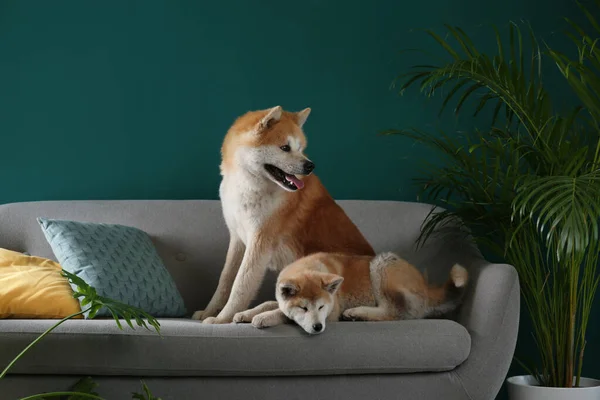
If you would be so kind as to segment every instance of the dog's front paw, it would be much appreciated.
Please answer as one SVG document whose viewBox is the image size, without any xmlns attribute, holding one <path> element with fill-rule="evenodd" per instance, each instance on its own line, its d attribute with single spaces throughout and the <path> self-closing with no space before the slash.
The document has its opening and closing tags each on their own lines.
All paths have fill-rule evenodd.
<svg viewBox="0 0 600 400">
<path fill-rule="evenodd" d="M 351 308 L 344 311 L 342 315 L 342 319 L 348 321 L 359 321 L 363 319 L 357 314 L 356 309 Z"/>
<path fill-rule="evenodd" d="M 193 313 L 191 319 L 195 320 L 199 320 L 202 321 L 210 317 L 216 317 L 220 313 L 220 309 L 210 308 L 208 308 L 203 310 L 199 310 Z"/>
<path fill-rule="evenodd" d="M 250 323 L 252 320 L 252 315 L 246 311 L 244 312 L 240 312 L 235 314 L 233 318 L 233 322 L 236 323 Z"/>
<path fill-rule="evenodd" d="M 260 329 L 265 328 L 272 326 L 272 323 L 271 323 L 268 315 L 258 314 L 252 318 L 251 324 L 255 327 Z"/>
<path fill-rule="evenodd" d="M 208 317 L 202 321 L 204 325 L 205 324 L 227 324 L 233 321 L 230 320 L 217 317 Z"/>
<path fill-rule="evenodd" d="M 195 312 L 194 312 L 191 318 L 193 320 L 197 320 L 201 321 L 204 319 L 204 315 L 205 311 L 203 310 L 199 310 Z"/>
<path fill-rule="evenodd" d="M 199 310 L 195 312 L 192 316 L 193 321 L 194 320 L 198 320 L 202 321 L 210 317 L 214 317 L 218 315 L 219 311 L 220 310 L 216 310 L 206 309 L 204 310 Z"/>
</svg>

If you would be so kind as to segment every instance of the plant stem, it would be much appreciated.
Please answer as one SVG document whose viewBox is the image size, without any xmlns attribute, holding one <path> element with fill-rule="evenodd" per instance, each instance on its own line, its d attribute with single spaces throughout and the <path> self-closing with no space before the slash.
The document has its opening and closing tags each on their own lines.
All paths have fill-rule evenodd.
<svg viewBox="0 0 600 400">
<path fill-rule="evenodd" d="M 573 387 L 574 363 L 574 353 L 575 329 L 575 324 L 577 305 L 577 300 L 576 287 L 578 283 L 579 273 L 579 268 L 577 268 L 577 261 L 573 255 L 572 260 L 572 265 L 570 266 L 569 283 L 569 315 L 567 331 L 566 352 L 566 369 L 564 386 L 568 388 Z"/>
<path fill-rule="evenodd" d="M 70 315 L 64 318 L 54 325 L 48 329 L 32 342 L 12 360 L 4 370 L 0 374 L 0 379 L 4 378 L 4 377 L 12 366 L 30 349 L 36 344 L 44 337 L 56 328 L 66 321 L 75 317 L 83 314 L 91 309 L 91 307 L 81 311 Z"/>
<path fill-rule="evenodd" d="M 579 357 L 578 371 L 577 371 L 575 387 L 579 387 L 580 385 L 580 381 L 582 370 L 583 361 L 584 353 L 586 343 L 585 341 L 581 347 Z"/>
<path fill-rule="evenodd" d="M 20 400 L 33 400 L 38 399 L 42 400 L 49 397 L 68 396 L 73 396 L 84 397 L 92 399 L 100 400 L 104 400 L 104 398 L 94 395 L 85 393 L 73 392 L 52 392 L 50 393 L 46 393 L 34 395 L 19 399 Z"/>
</svg>

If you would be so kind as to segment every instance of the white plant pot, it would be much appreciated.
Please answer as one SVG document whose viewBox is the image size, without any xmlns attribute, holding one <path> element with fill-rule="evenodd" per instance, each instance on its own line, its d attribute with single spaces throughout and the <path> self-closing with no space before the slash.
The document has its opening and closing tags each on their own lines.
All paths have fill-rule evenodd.
<svg viewBox="0 0 600 400">
<path fill-rule="evenodd" d="M 576 388 L 559 388 L 538 386 L 537 380 L 532 376 L 528 375 L 526 376 L 516 376 L 507 379 L 508 391 L 510 400 L 600 400 L 600 380 L 585 378 L 580 378 L 580 387 Z"/>
</svg>

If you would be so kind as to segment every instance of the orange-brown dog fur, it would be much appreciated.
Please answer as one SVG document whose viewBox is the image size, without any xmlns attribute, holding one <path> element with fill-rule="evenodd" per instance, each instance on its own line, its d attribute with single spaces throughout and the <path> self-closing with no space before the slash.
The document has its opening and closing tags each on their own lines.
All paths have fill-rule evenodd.
<svg viewBox="0 0 600 400">
<path fill-rule="evenodd" d="M 206 309 L 195 313 L 193 318 L 202 320 L 206 323 L 230 323 L 235 313 L 245 310 L 258 291 L 267 268 L 277 271 L 301 257 L 317 252 L 332 252 L 357 255 L 374 255 L 374 251 L 355 225 L 336 203 L 315 175 L 301 176 L 301 166 L 308 160 L 303 152 L 306 142 L 302 127 L 311 109 L 295 113 L 283 111 L 279 106 L 268 110 L 248 112 L 236 120 L 225 137 L 221 151 L 222 155 L 221 172 L 223 177 L 220 192 L 224 215 L 230 232 L 230 243 L 226 262 L 216 292 Z M 264 163 L 275 165 L 288 174 L 292 174 L 304 183 L 304 187 L 295 191 L 287 191 L 264 172 Z M 293 149 L 287 154 L 278 149 L 288 144 Z"/>
<path fill-rule="evenodd" d="M 467 270 L 459 265 L 454 265 L 446 283 L 442 285 L 430 285 L 420 271 L 405 260 L 392 253 L 384 253 L 375 257 L 328 253 L 317 253 L 300 259 L 283 269 L 278 278 L 277 285 L 277 302 L 267 302 L 254 309 L 239 313 L 234 318 L 234 322 L 251 322 L 254 326 L 263 328 L 283 323 L 288 319 L 296 321 L 306 332 L 313 334 L 322 332 L 325 328 L 326 321 L 335 321 L 341 318 L 349 320 L 384 321 L 403 319 L 415 319 L 442 315 L 455 309 L 461 300 L 468 278 Z"/>
</svg>

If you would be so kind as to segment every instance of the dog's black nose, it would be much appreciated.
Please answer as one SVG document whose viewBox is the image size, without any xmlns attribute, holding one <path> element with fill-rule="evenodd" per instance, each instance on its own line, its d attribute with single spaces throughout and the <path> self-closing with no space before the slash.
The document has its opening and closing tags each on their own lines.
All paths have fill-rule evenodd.
<svg viewBox="0 0 600 400">
<path fill-rule="evenodd" d="M 312 326 L 314 331 L 316 332 L 320 332 L 321 331 L 323 327 L 321 323 L 317 323 Z"/>
<path fill-rule="evenodd" d="M 315 168 L 315 164 L 314 163 L 310 161 L 306 161 L 304 164 L 304 173 L 307 175 L 311 173 L 314 169 Z"/>
</svg>

